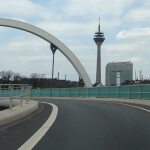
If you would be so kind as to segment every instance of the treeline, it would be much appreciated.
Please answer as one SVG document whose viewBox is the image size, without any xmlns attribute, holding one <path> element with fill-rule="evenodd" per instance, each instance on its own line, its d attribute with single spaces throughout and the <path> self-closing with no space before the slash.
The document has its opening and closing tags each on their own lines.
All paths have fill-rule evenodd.
<svg viewBox="0 0 150 150">
<path fill-rule="evenodd" d="M 15 84 L 20 83 L 21 79 L 22 81 L 23 76 L 20 75 L 20 74 L 12 72 L 13 71 L 1 71 L 0 74 L 0 83 L 3 84 L 13 84 L 11 83 Z"/>
<path fill-rule="evenodd" d="M 60 80 L 59 80 L 56 78 L 52 80 L 53 79 L 47 78 L 46 79 L 45 74 L 41 74 L 33 73 L 28 77 L 20 75 L 22 74 L 11 72 L 13 71 L 1 71 L 0 74 L 0 84 L 30 84 L 34 89 L 39 88 L 64 88 L 77 87 L 79 86 L 79 82 L 74 81 Z"/>
<path fill-rule="evenodd" d="M 135 80 L 127 80 L 120 85 L 133 85 L 136 84 L 134 85 L 139 84 L 150 84 L 150 79 L 138 80 L 139 79 Z"/>
<path fill-rule="evenodd" d="M 29 79 L 36 79 L 34 78 L 38 79 L 37 78 L 39 79 L 43 77 L 44 76 L 36 73 L 31 74 L 29 77 L 27 77 L 22 75 L 18 73 L 15 73 L 10 70 L 8 71 L 1 71 L 0 74 L 0 83 L 3 84 L 20 84 L 26 81 L 23 81 L 28 78 Z"/>
</svg>

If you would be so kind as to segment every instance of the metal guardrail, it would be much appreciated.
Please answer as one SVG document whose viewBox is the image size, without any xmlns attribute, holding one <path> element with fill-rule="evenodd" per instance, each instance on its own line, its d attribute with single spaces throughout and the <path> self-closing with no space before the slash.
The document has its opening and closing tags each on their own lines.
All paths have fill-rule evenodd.
<svg viewBox="0 0 150 150">
<path fill-rule="evenodd" d="M 0 100 L 10 100 L 9 104 L 9 108 L 12 110 L 13 103 L 13 99 L 19 99 L 20 101 L 20 106 L 22 106 L 23 102 L 23 100 L 25 100 L 27 104 L 29 102 L 30 92 L 30 85 L 26 84 L 0 84 L 0 95 L 1 99 Z"/>
</svg>

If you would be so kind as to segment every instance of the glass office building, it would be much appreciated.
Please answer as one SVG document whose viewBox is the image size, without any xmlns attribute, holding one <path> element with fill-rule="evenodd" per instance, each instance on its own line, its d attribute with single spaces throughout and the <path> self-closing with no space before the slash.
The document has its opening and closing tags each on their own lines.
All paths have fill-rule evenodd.
<svg viewBox="0 0 150 150">
<path fill-rule="evenodd" d="M 118 62 L 108 63 L 106 67 L 106 86 L 119 86 L 124 82 L 127 80 L 133 80 L 133 63 L 132 63 L 128 61 L 129 62 Z"/>
</svg>

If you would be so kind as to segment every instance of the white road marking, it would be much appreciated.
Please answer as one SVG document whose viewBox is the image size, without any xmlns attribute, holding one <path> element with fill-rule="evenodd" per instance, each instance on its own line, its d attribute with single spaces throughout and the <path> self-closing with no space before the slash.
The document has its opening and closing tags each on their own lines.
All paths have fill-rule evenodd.
<svg viewBox="0 0 150 150">
<path fill-rule="evenodd" d="M 57 116 L 58 112 L 58 107 L 55 105 L 51 103 L 46 103 L 49 104 L 50 104 L 53 108 L 52 112 L 49 118 L 48 119 L 36 133 L 21 146 L 18 150 L 31 150 L 39 141 L 45 134 L 52 125 L 54 122 Z"/>
<path fill-rule="evenodd" d="M 117 104 L 124 105 L 136 108 L 149 112 L 150 112 L 150 110 L 137 106 L 129 104 L 122 103 L 116 102 L 110 102 L 108 103 L 113 103 Z"/>
</svg>

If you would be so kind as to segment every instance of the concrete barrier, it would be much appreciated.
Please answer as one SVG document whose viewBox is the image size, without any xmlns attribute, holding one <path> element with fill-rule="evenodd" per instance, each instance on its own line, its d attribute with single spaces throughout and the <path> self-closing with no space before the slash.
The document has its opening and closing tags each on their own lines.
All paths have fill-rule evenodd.
<svg viewBox="0 0 150 150">
<path fill-rule="evenodd" d="M 6 98 L 4 99 L 0 98 L 0 106 L 9 107 L 10 105 L 10 98 Z M 20 105 L 21 101 L 20 99 L 13 99 L 12 102 L 12 107 L 19 105 Z"/>
<path fill-rule="evenodd" d="M 0 112 L 0 126 L 5 125 L 18 120 L 30 114 L 36 110 L 36 108 L 37 110 L 39 106 L 38 102 L 30 100 L 28 104 L 27 104 L 24 102 L 22 106 L 18 105 L 14 107 L 13 108 L 12 110 L 8 109 L 1 111 Z"/>
</svg>

